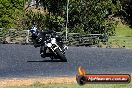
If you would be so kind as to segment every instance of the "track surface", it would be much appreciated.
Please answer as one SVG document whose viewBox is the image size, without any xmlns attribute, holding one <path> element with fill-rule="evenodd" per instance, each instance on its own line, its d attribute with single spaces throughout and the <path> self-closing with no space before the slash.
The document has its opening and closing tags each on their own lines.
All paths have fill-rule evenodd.
<svg viewBox="0 0 132 88">
<path fill-rule="evenodd" d="M 51 63 L 50 58 L 41 58 L 39 54 L 39 48 L 34 48 L 33 46 L 29 45 L 0 45 L 0 77 L 20 77 L 39 76 L 72 76 L 76 75 L 78 66 L 82 66 L 85 70 L 86 68 L 87 73 L 132 73 L 132 49 L 104 49 L 98 48 L 78 47 L 69 47 L 69 49 L 66 53 L 66 54 L 68 61 L 69 62 L 60 62 L 56 61 L 52 62 Z"/>
</svg>

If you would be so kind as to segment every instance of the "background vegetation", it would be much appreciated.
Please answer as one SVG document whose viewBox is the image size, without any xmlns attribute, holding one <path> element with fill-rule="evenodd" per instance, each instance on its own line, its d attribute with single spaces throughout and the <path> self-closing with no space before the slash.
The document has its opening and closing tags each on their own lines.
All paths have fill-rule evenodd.
<svg viewBox="0 0 132 88">
<path fill-rule="evenodd" d="M 91 1 L 83 0 L 70 0 L 69 5 L 69 13 L 68 32 L 71 32 L 69 33 L 75 32 L 83 34 L 106 34 L 109 36 L 117 35 L 121 35 L 129 31 L 129 36 L 132 36 L 131 29 L 128 27 L 132 27 L 132 1 L 130 0 L 89 0 Z M 59 32 L 65 32 L 66 20 L 66 12 L 67 0 L 0 0 L 0 28 L 14 28 L 23 30 L 25 29 L 29 29 L 32 25 L 32 19 L 36 20 L 36 25 L 41 29 L 52 29 Z M 118 23 L 120 22 L 124 23 L 123 24 L 123 25 L 127 25 L 125 28 Z M 121 28 L 119 27 L 123 27 L 121 31 L 116 29 L 120 28 L 119 29 Z M 125 30 L 125 29 L 129 29 L 130 30 Z M 35 3 L 31 2 L 34 1 Z"/>
<path fill-rule="evenodd" d="M 70 0 L 69 9 L 69 25 L 68 23 L 69 32 L 94 33 L 106 33 L 110 35 L 112 35 L 114 34 L 114 30 L 117 24 L 113 17 L 116 16 L 122 16 L 125 18 L 126 22 L 131 23 L 131 19 L 130 21 L 129 19 L 131 15 L 130 11 L 131 9 L 131 1 L 129 0 L 119 1 L 121 0 L 89 0 L 91 1 L 83 0 Z M 23 29 L 27 28 L 32 25 L 31 23 L 32 19 L 35 19 L 38 26 L 38 27 L 42 28 L 46 28 L 53 29 L 58 31 L 62 31 L 64 29 L 66 21 L 66 8 L 67 0 L 33 0 L 36 1 L 36 2 L 34 6 L 36 9 L 40 7 L 45 11 L 47 10 L 47 12 L 42 13 L 38 11 L 36 12 L 35 12 L 32 10 L 28 9 L 28 12 L 26 8 L 27 4 L 25 3 L 29 2 L 29 5 L 27 6 L 30 6 L 32 0 L 0 0 L 0 28 L 19 28 Z"/>
<path fill-rule="evenodd" d="M 19 23 L 20 24 L 19 22 L 21 22 L 22 19 L 21 19 L 23 15 L 23 0 L 0 0 L 0 28 L 15 28 L 19 27 Z"/>
</svg>

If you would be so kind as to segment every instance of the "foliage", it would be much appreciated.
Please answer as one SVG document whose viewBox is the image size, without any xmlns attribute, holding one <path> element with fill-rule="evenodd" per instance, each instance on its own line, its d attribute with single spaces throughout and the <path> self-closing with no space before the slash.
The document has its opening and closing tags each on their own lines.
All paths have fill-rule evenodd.
<svg viewBox="0 0 132 88">
<path fill-rule="evenodd" d="M 132 26 L 132 18 L 131 20 L 132 16 L 132 0 L 120 0 L 121 8 L 118 14 L 119 16 L 123 16 L 124 20 L 130 25 L 131 28 Z"/>
<path fill-rule="evenodd" d="M 70 0 L 69 9 L 69 17 L 68 28 L 69 32 L 79 32 L 84 34 L 85 33 L 99 33 L 101 34 L 106 33 L 109 35 L 113 35 L 115 31 L 116 23 L 117 22 L 112 19 L 112 16 L 116 14 L 121 15 L 123 14 L 123 11 L 127 13 L 128 15 L 123 16 L 127 19 L 129 19 L 129 24 L 131 21 L 130 22 L 131 12 L 131 1 L 129 0 L 123 0 L 125 1 L 119 0 L 89 0 L 91 1 L 83 0 Z M 30 11 L 24 15 L 24 7 L 23 9 L 24 2 L 30 1 L 32 0 L 0 0 L 0 27 L 11 28 L 18 28 L 25 29 L 29 28 L 32 24 L 32 19 L 35 19 L 36 21 L 37 26 L 43 29 L 47 28 L 49 29 L 53 29 L 57 31 L 64 31 L 64 29 L 66 22 L 66 10 L 67 0 L 33 0 L 36 1 L 36 7 L 44 7 L 44 10 L 46 10 L 49 12 L 44 14 L 38 12 L 36 13 L 32 11 Z"/>
<path fill-rule="evenodd" d="M 14 28 L 18 26 L 16 25 L 18 22 L 18 21 L 22 20 L 20 19 L 23 15 L 23 11 L 22 13 L 23 7 L 23 0 L 0 0 L 1 4 L 0 2 L 0 28 L 4 27 L 7 28 Z"/>
<path fill-rule="evenodd" d="M 113 34 L 112 32 L 110 33 L 107 31 L 106 30 L 112 29 L 112 30 L 114 29 L 114 25 L 112 21 L 113 20 L 107 19 L 109 15 L 115 14 L 116 10 L 118 10 L 117 5 L 114 5 L 111 0 L 93 0 L 89 1 L 85 0 L 72 0 L 70 3 L 69 10 L 70 8 L 69 13 L 69 23 L 68 27 L 69 26 L 71 30 L 70 31 L 74 30 L 74 27 L 77 27 L 81 29 L 79 30 L 83 30 L 88 33 L 101 33 L 101 34 L 105 32 L 108 32 L 108 34 Z M 107 20 L 107 24 L 106 22 Z"/>
<path fill-rule="evenodd" d="M 46 29 L 52 29 L 56 31 L 63 31 L 61 30 L 64 26 L 64 18 L 60 16 L 49 16 L 48 14 L 44 15 L 40 13 L 35 13 L 31 11 L 30 10 L 27 14 L 26 12 L 25 19 L 23 19 L 23 28 L 26 29 L 32 26 L 33 24 L 32 25 L 32 20 L 35 20 L 35 24 L 40 28 L 38 29 L 43 29 L 41 30 Z"/>
<path fill-rule="evenodd" d="M 63 31 L 61 30 L 64 26 L 64 18 L 60 16 L 48 16 L 47 14 L 46 26 L 47 28 L 57 31 Z"/>
<path fill-rule="evenodd" d="M 89 1 L 85 0 L 70 0 L 69 11 L 69 22 L 68 24 L 69 32 L 79 32 L 84 34 L 85 33 L 107 33 L 108 35 L 112 35 L 114 34 L 114 30 L 116 25 L 114 21 L 112 19 L 108 19 L 108 16 L 117 13 L 120 8 L 119 0 L 115 1 L 116 3 L 113 2 L 113 0 L 93 0 Z M 60 31 L 61 31 L 62 27 L 64 29 L 65 24 L 64 24 L 66 21 L 66 8 L 67 0 L 62 0 L 64 1 L 58 0 L 39 0 L 41 1 L 35 0 L 37 4 L 37 8 L 39 5 L 45 7 L 43 8 L 48 9 L 48 15 L 46 15 L 45 26 L 46 27 L 48 27 L 50 29 L 54 29 Z"/>
<path fill-rule="evenodd" d="M 35 24 L 40 28 L 43 28 L 45 25 L 45 19 L 46 19 L 45 15 L 44 15 L 40 13 L 35 13 L 31 11 L 29 11 L 29 12 L 25 14 L 25 16 L 22 21 L 22 25 L 23 29 L 27 29 L 31 27 L 33 24 L 32 25 L 32 20 L 35 20 Z"/>
<path fill-rule="evenodd" d="M 68 0 L 35 0 L 37 4 L 38 5 L 36 6 L 41 5 L 46 9 L 47 7 L 49 14 L 55 15 L 59 15 L 63 16 L 64 15 L 63 12 L 64 12 L 67 1 Z"/>
</svg>

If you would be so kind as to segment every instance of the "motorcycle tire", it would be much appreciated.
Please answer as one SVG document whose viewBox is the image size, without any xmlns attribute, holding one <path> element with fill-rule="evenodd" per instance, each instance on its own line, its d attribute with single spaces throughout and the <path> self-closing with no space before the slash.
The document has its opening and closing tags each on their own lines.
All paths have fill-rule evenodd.
<svg viewBox="0 0 132 88">
<path fill-rule="evenodd" d="M 44 55 L 43 53 L 39 55 L 43 58 L 47 57 L 45 55 L 45 54 Z"/>
<path fill-rule="evenodd" d="M 64 54 L 62 54 L 58 48 L 55 50 L 55 51 L 57 55 L 59 58 L 60 59 L 64 62 L 67 62 L 67 60 Z"/>
<path fill-rule="evenodd" d="M 45 47 L 44 46 L 40 46 L 40 56 L 43 58 L 47 57 L 45 55 Z"/>
</svg>

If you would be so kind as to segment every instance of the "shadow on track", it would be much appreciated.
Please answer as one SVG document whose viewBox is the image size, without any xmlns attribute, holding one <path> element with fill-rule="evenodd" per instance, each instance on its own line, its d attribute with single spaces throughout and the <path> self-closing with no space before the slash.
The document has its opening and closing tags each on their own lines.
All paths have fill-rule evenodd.
<svg viewBox="0 0 132 88">
<path fill-rule="evenodd" d="M 41 61 L 26 61 L 29 62 L 65 62 L 61 60 L 43 60 Z"/>
</svg>

